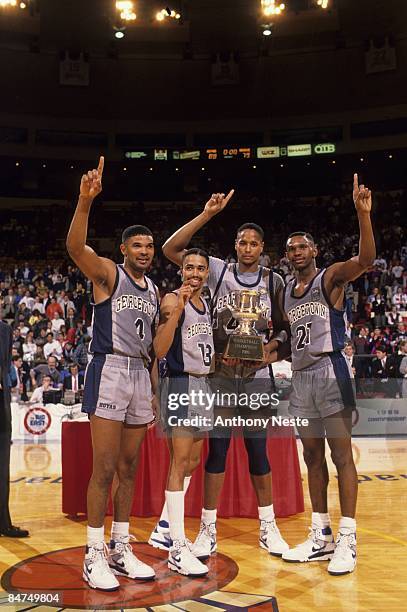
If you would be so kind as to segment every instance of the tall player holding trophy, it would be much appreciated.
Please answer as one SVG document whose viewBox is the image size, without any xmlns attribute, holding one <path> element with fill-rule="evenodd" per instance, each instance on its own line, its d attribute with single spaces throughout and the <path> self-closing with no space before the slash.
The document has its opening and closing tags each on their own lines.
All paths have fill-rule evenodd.
<svg viewBox="0 0 407 612">
<path fill-rule="evenodd" d="M 211 293 L 211 302 L 213 321 L 213 334 L 216 357 L 215 385 L 214 392 L 241 394 L 266 393 L 270 396 L 274 393 L 274 381 L 270 365 L 277 349 L 281 359 L 287 347 L 286 341 L 288 325 L 283 319 L 282 308 L 283 281 L 280 276 L 259 265 L 259 261 L 264 245 L 262 228 L 254 223 L 246 223 L 238 229 L 235 244 L 238 264 L 230 264 L 214 257 L 209 257 L 209 274 L 207 284 Z M 251 479 L 257 496 L 260 525 L 259 545 L 273 555 L 280 556 L 289 549 L 276 526 L 272 499 L 271 474 L 266 448 L 267 432 L 263 430 L 257 431 L 244 428 L 244 441 L 248 456 Z M 218 428 L 210 438 L 208 456 L 205 467 L 205 488 L 200 531 L 191 551 L 200 559 L 206 558 L 216 551 L 216 520 L 218 499 L 224 482 L 226 460 L 232 433 L 230 428 Z M 169 238 L 163 247 L 164 254 L 175 264 L 181 265 L 183 254 L 195 233 L 216 215 L 223 210 L 233 196 L 233 190 L 227 195 L 214 193 L 206 204 L 203 211 Z M 261 339 L 261 353 L 253 347 L 249 349 L 248 344 L 258 344 L 250 332 L 245 341 L 239 333 L 232 342 L 227 342 L 239 323 L 239 312 L 259 309 L 255 317 L 255 328 Z M 271 416 L 271 406 L 265 406 L 258 411 L 256 416 Z M 236 406 L 216 406 L 218 411 L 235 413 Z M 274 331 L 274 338 L 270 339 L 271 327 Z M 245 348 L 239 350 L 238 345 L 243 343 Z M 231 314 L 234 309 L 236 318 Z M 250 299 L 255 302 L 250 306 Z"/>
</svg>

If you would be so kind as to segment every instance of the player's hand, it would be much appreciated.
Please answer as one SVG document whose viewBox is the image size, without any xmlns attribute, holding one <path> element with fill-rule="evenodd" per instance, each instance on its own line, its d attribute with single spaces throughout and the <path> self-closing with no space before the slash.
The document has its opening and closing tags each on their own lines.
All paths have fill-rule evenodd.
<svg viewBox="0 0 407 612">
<path fill-rule="evenodd" d="M 226 206 L 232 197 L 234 193 L 234 188 L 226 196 L 222 193 L 218 193 L 212 194 L 211 198 L 208 201 L 205 205 L 204 211 L 211 217 L 217 214 L 223 210 Z"/>
<path fill-rule="evenodd" d="M 370 212 L 372 207 L 372 201 L 371 192 L 366 186 L 358 184 L 358 176 L 355 172 L 354 176 L 353 191 L 353 199 L 357 212 Z"/>
<path fill-rule="evenodd" d="M 180 288 L 178 294 L 178 303 L 177 305 L 179 310 L 183 311 L 186 305 L 189 301 L 191 297 L 193 292 L 193 288 L 188 284 L 183 284 Z"/>
<path fill-rule="evenodd" d="M 102 155 L 99 160 L 98 168 L 90 171 L 82 176 L 80 188 L 80 196 L 89 198 L 94 199 L 102 190 L 102 179 L 104 164 L 104 158 Z"/>
<path fill-rule="evenodd" d="M 221 359 L 222 363 L 228 367 L 232 367 L 230 368 L 236 367 L 242 363 L 242 360 L 241 360 L 237 358 L 228 358 L 224 356 L 223 355 Z"/>
<path fill-rule="evenodd" d="M 160 405 L 158 397 L 155 395 L 153 395 L 151 404 L 153 412 L 155 418 L 155 422 L 158 422 L 160 419 Z"/>
</svg>

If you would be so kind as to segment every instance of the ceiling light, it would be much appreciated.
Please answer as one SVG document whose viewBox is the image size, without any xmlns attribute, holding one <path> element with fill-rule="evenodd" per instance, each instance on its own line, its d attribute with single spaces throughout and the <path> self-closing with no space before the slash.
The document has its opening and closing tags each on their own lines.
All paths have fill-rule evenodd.
<svg viewBox="0 0 407 612">
<path fill-rule="evenodd" d="M 285 4 L 277 1 L 279 0 L 261 0 L 261 4 L 263 13 L 266 16 L 280 15 L 285 9 Z"/>
<path fill-rule="evenodd" d="M 120 12 L 120 16 L 122 20 L 127 21 L 131 21 L 136 20 L 137 16 L 134 10 L 134 3 L 130 0 L 117 0 L 116 3 L 116 9 Z"/>
</svg>

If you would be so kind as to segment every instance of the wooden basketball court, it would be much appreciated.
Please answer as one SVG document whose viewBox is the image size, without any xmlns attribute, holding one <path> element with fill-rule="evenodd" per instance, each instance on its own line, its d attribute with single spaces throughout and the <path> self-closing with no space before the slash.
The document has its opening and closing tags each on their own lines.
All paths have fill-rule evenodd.
<svg viewBox="0 0 407 612">
<path fill-rule="evenodd" d="M 407 446 L 405 440 L 367 439 L 354 439 L 354 451 L 360 482 L 358 506 L 358 565 L 354 574 L 338 577 L 328 576 L 326 562 L 311 564 L 287 564 L 269 555 L 258 547 L 258 521 L 249 519 L 219 519 L 218 524 L 218 554 L 209 561 L 211 570 L 207 578 L 194 580 L 183 577 L 167 570 L 164 552 L 154 550 L 145 543 L 155 523 L 155 519 L 132 519 L 131 532 L 137 537 L 136 554 L 154 566 L 158 580 L 150 583 L 136 583 L 130 580 L 121 580 L 123 586 L 117 593 L 106 594 L 89 589 L 81 580 L 83 547 L 86 537 L 86 524 L 84 520 L 73 521 L 61 514 L 61 478 L 60 445 L 16 444 L 12 445 L 11 492 L 10 506 L 14 523 L 30 530 L 31 538 L 19 540 L 0 538 L 0 607 L 6 610 L 134 609 L 175 612 L 180 609 L 194 612 L 234 610 L 313 612 L 319 608 L 329 611 L 373 611 L 400 612 L 407 607 Z M 307 492 L 305 514 L 279 520 L 280 530 L 290 545 L 303 541 L 308 533 L 310 513 Z M 51 602 L 23 601 L 11 604 L 8 592 L 36 593 L 46 591 L 59 597 Z M 339 513 L 336 477 L 331 463 L 330 510 L 335 532 Z M 187 519 L 187 534 L 193 540 L 199 525 L 197 519 Z M 109 518 L 106 522 L 106 534 L 110 528 Z"/>
</svg>

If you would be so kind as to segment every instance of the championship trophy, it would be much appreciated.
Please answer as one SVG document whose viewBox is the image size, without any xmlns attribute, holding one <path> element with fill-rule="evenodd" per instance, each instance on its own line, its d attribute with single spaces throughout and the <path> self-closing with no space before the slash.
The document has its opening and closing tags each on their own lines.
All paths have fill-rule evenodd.
<svg viewBox="0 0 407 612">
<path fill-rule="evenodd" d="M 267 307 L 261 304 L 261 295 L 267 291 L 263 290 L 254 290 L 244 289 L 235 292 L 235 304 L 229 308 L 234 319 L 238 320 L 238 325 L 229 337 L 224 357 L 233 359 L 237 359 L 253 361 L 264 361 L 264 350 L 263 339 L 258 334 L 254 327 L 255 323 L 261 316 Z"/>
</svg>

